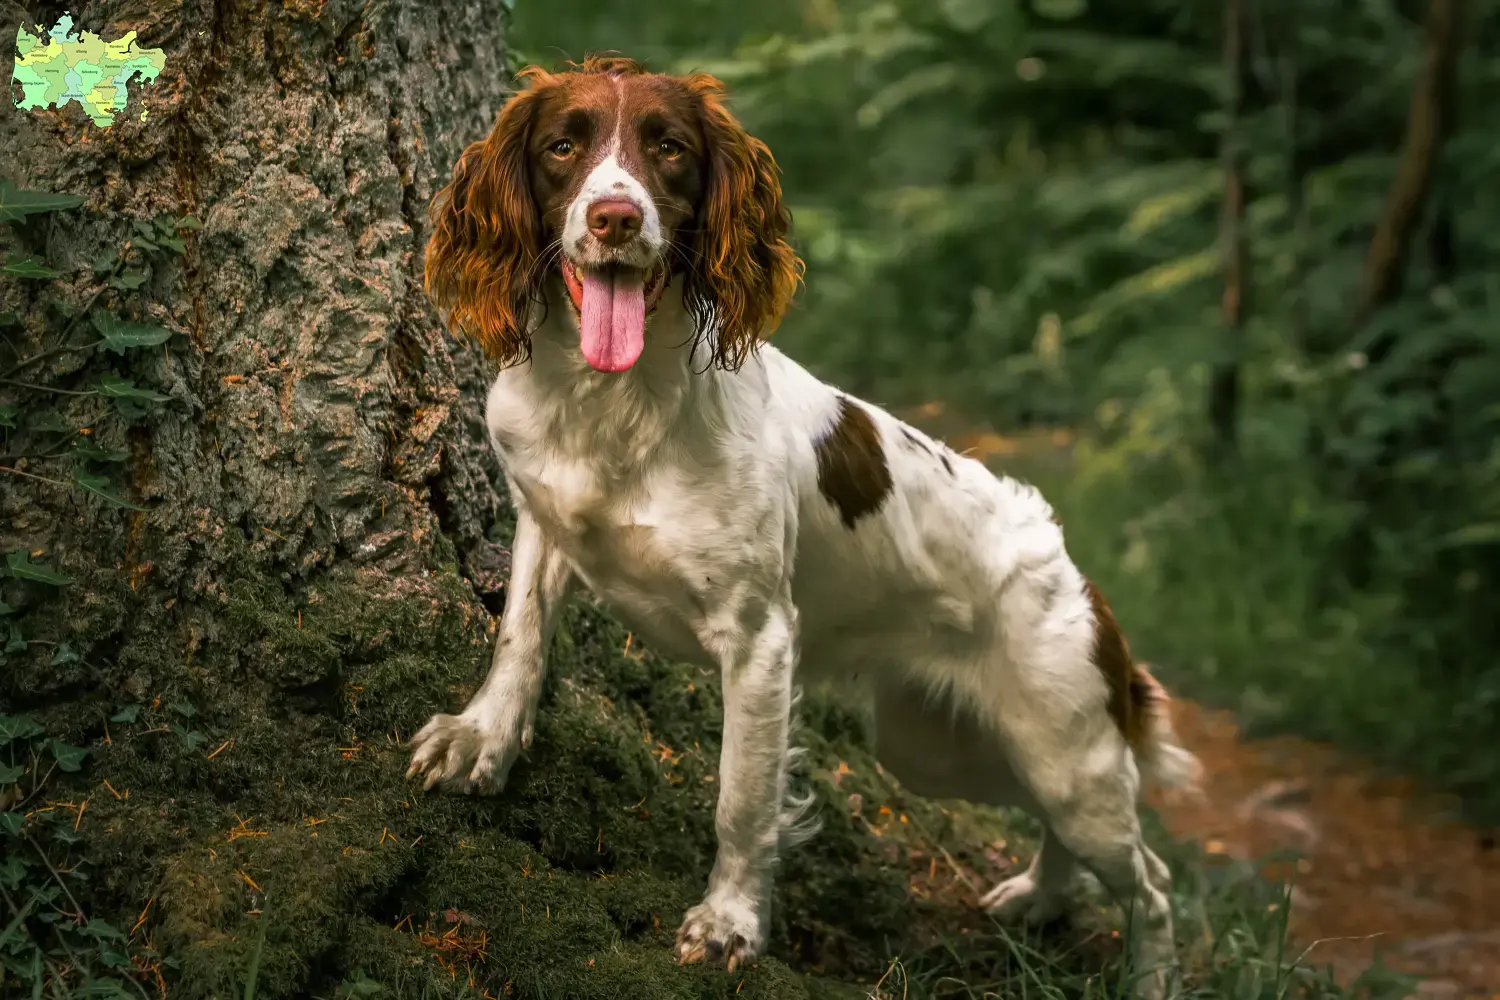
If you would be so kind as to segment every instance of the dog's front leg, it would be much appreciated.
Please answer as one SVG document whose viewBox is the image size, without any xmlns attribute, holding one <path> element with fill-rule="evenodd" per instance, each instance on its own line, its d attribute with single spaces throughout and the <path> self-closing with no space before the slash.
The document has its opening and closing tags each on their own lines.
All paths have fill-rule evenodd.
<svg viewBox="0 0 1500 1000">
<path fill-rule="evenodd" d="M 780 814 L 786 782 L 786 760 L 793 677 L 797 653 L 797 616 L 788 597 L 769 605 L 751 627 L 736 629 L 718 642 L 723 677 L 724 715 L 716 823 L 718 851 L 704 900 L 688 911 L 676 937 L 678 962 L 726 962 L 729 969 L 751 962 L 762 950 L 780 830 Z"/>
<path fill-rule="evenodd" d="M 454 791 L 498 793 L 520 751 L 530 746 L 544 676 L 546 652 L 573 587 L 573 573 L 560 551 L 547 540 L 537 523 L 522 507 L 518 511 L 509 583 L 491 668 L 482 686 L 460 715 L 437 714 L 411 739 L 414 750 L 408 775 L 423 775 L 425 790 L 439 784 Z"/>
</svg>

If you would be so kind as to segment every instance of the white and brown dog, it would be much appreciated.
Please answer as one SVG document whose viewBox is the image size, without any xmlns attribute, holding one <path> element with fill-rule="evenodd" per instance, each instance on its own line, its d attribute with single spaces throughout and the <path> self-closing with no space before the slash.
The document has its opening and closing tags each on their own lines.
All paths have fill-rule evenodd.
<svg viewBox="0 0 1500 1000">
<path fill-rule="evenodd" d="M 703 901 L 688 911 L 678 933 L 678 959 L 747 963 L 763 949 L 772 874 L 783 824 L 793 680 L 856 682 L 874 697 L 879 760 L 916 793 L 1027 807 L 1044 821 L 1047 835 L 1029 870 L 994 887 L 984 902 L 1004 916 L 1041 917 L 1056 911 L 1076 866 L 1091 870 L 1132 913 L 1143 994 L 1162 996 L 1175 955 L 1167 868 L 1143 842 L 1136 809 L 1143 773 L 1186 778 L 1196 762 L 1174 742 L 1160 688 L 1132 661 L 1106 603 L 1070 560 L 1051 508 L 1032 487 L 993 474 L 881 410 L 821 382 L 763 340 L 788 306 L 800 276 L 772 154 L 727 112 L 718 80 L 649 74 L 628 59 L 594 58 L 564 74 L 527 70 L 528 87 L 508 101 L 489 137 L 468 147 L 435 205 L 425 267 L 428 288 L 452 329 L 475 338 L 503 367 L 488 396 L 487 424 L 518 511 L 511 577 L 492 665 L 485 683 L 460 715 L 437 714 L 415 737 L 411 770 L 432 787 L 496 793 L 531 736 L 551 637 L 574 586 L 586 586 L 661 654 L 718 668 L 725 710 L 717 813 L 718 853 Z"/>
</svg>

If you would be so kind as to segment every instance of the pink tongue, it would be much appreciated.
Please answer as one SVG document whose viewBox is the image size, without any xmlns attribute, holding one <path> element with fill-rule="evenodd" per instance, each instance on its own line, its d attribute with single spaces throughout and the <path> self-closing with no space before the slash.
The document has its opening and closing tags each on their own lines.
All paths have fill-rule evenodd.
<svg viewBox="0 0 1500 1000">
<path fill-rule="evenodd" d="M 588 363 L 597 370 L 605 372 L 627 371 L 637 360 L 644 348 L 645 292 L 642 272 L 634 269 L 611 268 L 607 270 L 580 270 L 583 286 L 581 334 L 581 350 Z"/>
</svg>

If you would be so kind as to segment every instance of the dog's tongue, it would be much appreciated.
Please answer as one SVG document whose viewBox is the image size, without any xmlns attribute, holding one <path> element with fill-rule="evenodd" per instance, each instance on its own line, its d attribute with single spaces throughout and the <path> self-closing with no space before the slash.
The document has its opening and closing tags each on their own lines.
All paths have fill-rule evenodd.
<svg viewBox="0 0 1500 1000">
<path fill-rule="evenodd" d="M 644 347 L 645 293 L 643 272 L 632 268 L 609 268 L 602 270 L 580 270 L 583 287 L 581 314 L 581 350 L 588 363 L 597 370 L 605 372 L 626 371 L 637 361 Z"/>
</svg>

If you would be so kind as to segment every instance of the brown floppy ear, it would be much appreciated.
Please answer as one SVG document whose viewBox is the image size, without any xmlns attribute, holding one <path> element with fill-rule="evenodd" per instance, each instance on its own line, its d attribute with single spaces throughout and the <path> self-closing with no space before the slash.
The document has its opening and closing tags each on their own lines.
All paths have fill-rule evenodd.
<svg viewBox="0 0 1500 1000">
<path fill-rule="evenodd" d="M 757 343 L 774 330 L 792 300 L 804 266 L 785 238 L 792 221 L 783 203 L 778 168 L 767 145 L 749 135 L 723 104 L 724 88 L 720 81 L 706 73 L 686 77 L 684 83 L 698 97 L 706 155 L 706 188 L 692 227 L 691 257 L 685 284 L 684 301 L 701 328 L 713 328 L 715 362 L 728 369 L 741 365 Z"/>
<path fill-rule="evenodd" d="M 457 163 L 451 182 L 436 195 L 429 212 L 433 231 L 427 245 L 424 272 L 426 292 L 439 308 L 448 310 L 447 323 L 451 330 L 477 340 L 487 355 L 504 366 L 529 358 L 530 344 L 525 325 L 540 246 L 541 221 L 529 187 L 528 148 L 539 93 L 534 89 L 515 94 L 506 104 L 488 138 L 468 145 Z"/>
</svg>

